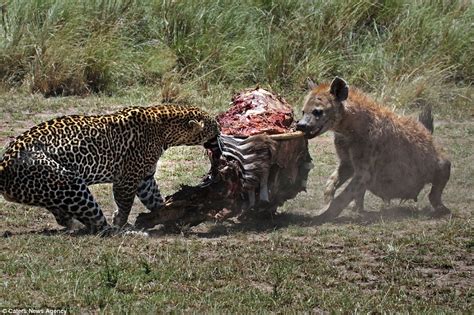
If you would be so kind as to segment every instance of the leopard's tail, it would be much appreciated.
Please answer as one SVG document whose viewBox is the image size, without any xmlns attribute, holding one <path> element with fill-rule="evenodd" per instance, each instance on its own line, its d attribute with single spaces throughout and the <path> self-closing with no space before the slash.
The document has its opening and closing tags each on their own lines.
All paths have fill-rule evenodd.
<svg viewBox="0 0 474 315">
<path fill-rule="evenodd" d="M 426 104 L 428 105 L 425 105 L 419 115 L 418 119 L 421 124 L 423 124 L 426 129 L 430 131 L 431 135 L 433 133 L 434 129 L 433 119 L 432 112 L 432 107 L 430 104 Z"/>
</svg>

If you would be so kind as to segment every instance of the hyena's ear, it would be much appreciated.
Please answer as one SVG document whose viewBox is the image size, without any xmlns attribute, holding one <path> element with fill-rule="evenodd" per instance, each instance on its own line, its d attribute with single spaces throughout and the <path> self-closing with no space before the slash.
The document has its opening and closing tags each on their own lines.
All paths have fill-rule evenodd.
<svg viewBox="0 0 474 315">
<path fill-rule="evenodd" d="M 306 80 L 307 84 L 307 88 L 309 91 L 313 90 L 316 85 L 317 85 L 312 79 L 308 77 Z"/>
<path fill-rule="evenodd" d="M 335 96 L 336 100 L 340 102 L 341 102 L 347 99 L 349 93 L 349 89 L 348 85 L 346 81 L 336 76 L 334 80 L 332 82 L 330 88 L 330 93 Z"/>
<path fill-rule="evenodd" d="M 199 132 L 203 130 L 204 128 L 204 123 L 203 121 L 191 120 L 189 121 L 188 122 L 188 126 L 195 130 L 197 132 Z"/>
</svg>

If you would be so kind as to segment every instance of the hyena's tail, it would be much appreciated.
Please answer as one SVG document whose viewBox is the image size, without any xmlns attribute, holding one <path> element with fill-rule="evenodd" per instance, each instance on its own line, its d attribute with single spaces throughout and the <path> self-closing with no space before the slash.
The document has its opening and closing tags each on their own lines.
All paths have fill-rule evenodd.
<svg viewBox="0 0 474 315">
<path fill-rule="evenodd" d="M 432 107 L 430 104 L 426 104 L 428 105 L 425 105 L 419 115 L 418 119 L 425 127 L 427 129 L 431 132 L 429 133 L 433 133 L 434 129 L 433 119 L 432 112 Z"/>
</svg>

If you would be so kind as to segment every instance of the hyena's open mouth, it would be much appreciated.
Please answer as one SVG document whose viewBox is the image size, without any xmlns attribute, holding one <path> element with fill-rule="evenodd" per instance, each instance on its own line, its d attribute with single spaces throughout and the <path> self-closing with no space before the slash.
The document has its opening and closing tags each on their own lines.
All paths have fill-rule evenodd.
<svg viewBox="0 0 474 315">
<path fill-rule="evenodd" d="M 320 127 L 309 131 L 305 132 L 305 136 L 307 139 L 311 139 L 315 137 L 320 135 L 326 131 L 326 129 L 324 125 Z"/>
</svg>

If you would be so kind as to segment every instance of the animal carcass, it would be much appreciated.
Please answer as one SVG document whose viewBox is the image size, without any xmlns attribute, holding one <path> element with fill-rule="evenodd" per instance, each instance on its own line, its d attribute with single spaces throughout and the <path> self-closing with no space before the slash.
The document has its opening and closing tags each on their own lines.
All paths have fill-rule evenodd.
<svg viewBox="0 0 474 315">
<path fill-rule="evenodd" d="M 171 225 L 175 224 L 192 226 L 209 219 L 222 219 L 247 213 L 262 213 L 274 214 L 279 206 L 287 200 L 295 197 L 300 191 L 305 190 L 308 173 L 312 166 L 306 139 L 302 133 L 294 131 L 293 109 L 282 97 L 261 88 L 244 90 L 233 97 L 230 109 L 217 117 L 221 130 L 221 135 L 213 142 L 206 145 L 211 163 L 211 169 L 198 186 L 185 186 L 165 200 L 165 207 L 156 212 L 139 214 L 135 225 L 140 228 L 151 228 L 158 224 Z"/>
</svg>

